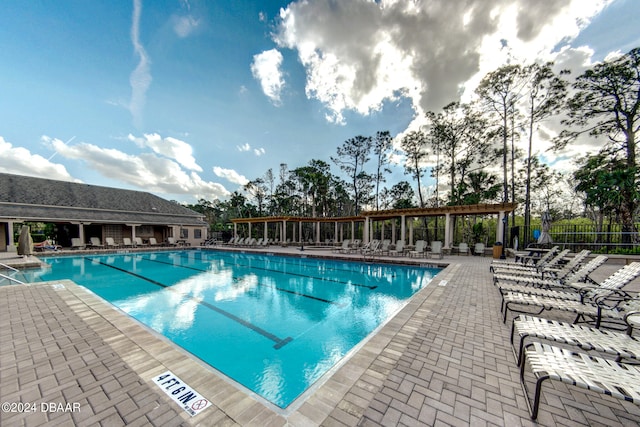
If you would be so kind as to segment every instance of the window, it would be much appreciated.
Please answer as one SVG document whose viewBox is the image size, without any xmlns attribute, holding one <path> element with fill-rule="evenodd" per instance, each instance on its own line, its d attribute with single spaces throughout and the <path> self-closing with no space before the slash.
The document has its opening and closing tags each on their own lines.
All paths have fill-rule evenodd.
<svg viewBox="0 0 640 427">
<path fill-rule="evenodd" d="M 194 237 L 195 239 L 199 239 L 202 238 L 202 230 L 200 229 L 194 229 Z"/>
<path fill-rule="evenodd" d="M 189 236 L 188 229 L 182 228 L 180 230 L 180 238 L 183 239 L 187 239 Z"/>
</svg>

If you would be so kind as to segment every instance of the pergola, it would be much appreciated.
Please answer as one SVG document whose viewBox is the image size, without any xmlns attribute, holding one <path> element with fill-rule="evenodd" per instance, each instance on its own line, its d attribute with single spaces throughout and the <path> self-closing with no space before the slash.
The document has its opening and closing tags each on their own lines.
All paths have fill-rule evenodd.
<svg viewBox="0 0 640 427">
<path fill-rule="evenodd" d="M 341 242 L 344 238 L 344 224 L 351 224 L 350 239 L 354 239 L 356 224 L 363 223 L 363 240 L 365 244 L 372 239 L 373 222 L 382 221 L 382 234 L 384 234 L 384 221 L 400 219 L 400 235 L 399 239 L 407 241 L 407 219 L 424 217 L 445 216 L 445 235 L 444 248 L 452 248 L 453 226 L 452 216 L 483 215 L 497 215 L 496 241 L 502 241 L 506 216 L 517 208 L 517 203 L 503 203 L 499 204 L 481 204 L 437 207 L 438 208 L 415 208 L 372 211 L 363 211 L 359 216 L 343 217 L 306 217 L 288 216 L 245 218 L 236 218 L 231 220 L 234 225 L 234 236 L 238 235 L 238 225 L 247 223 L 249 236 L 251 233 L 252 225 L 263 224 L 264 238 L 267 239 L 269 223 L 277 223 L 279 238 L 282 242 L 287 240 L 287 223 L 293 223 L 291 240 L 296 241 L 296 223 L 298 240 L 302 235 L 302 223 L 311 223 L 315 224 L 314 241 L 320 244 L 320 224 L 325 223 L 334 223 L 334 242 Z M 409 244 L 413 244 L 413 222 L 409 221 Z M 392 241 L 396 240 L 395 220 L 392 229 Z"/>
</svg>

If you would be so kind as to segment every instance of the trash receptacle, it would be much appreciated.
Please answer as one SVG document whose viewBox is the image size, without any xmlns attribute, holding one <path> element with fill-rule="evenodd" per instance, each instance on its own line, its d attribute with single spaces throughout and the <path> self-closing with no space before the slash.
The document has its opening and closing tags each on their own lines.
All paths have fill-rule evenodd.
<svg viewBox="0 0 640 427">
<path fill-rule="evenodd" d="M 498 259 L 501 257 L 502 253 L 502 242 L 495 242 L 493 246 L 493 257 L 494 259 Z"/>
</svg>

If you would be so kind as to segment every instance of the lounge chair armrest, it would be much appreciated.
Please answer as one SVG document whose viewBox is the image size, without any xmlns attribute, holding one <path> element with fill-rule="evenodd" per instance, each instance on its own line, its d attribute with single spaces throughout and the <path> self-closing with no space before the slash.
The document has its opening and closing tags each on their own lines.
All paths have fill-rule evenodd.
<svg viewBox="0 0 640 427">
<path fill-rule="evenodd" d="M 632 328 L 636 328 L 640 327 L 640 311 L 632 311 L 625 314 L 624 319 L 625 323 Z"/>
<path fill-rule="evenodd" d="M 599 296 L 594 299 L 594 302 L 598 305 L 605 308 L 615 308 L 619 306 L 623 302 L 633 299 L 635 295 L 622 290 L 616 290 L 606 295 Z"/>
</svg>

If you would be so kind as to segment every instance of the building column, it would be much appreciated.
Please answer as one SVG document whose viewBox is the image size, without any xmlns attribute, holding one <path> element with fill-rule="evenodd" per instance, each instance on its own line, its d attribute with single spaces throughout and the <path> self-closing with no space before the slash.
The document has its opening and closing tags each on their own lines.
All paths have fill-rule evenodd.
<svg viewBox="0 0 640 427">
<path fill-rule="evenodd" d="M 268 225 L 267 221 L 264 222 L 263 235 L 263 240 L 266 242 L 268 239 Z"/>
<path fill-rule="evenodd" d="M 334 223 L 334 240 L 333 238 L 334 245 L 337 241 L 338 243 L 338 223 L 336 220 Z"/>
<path fill-rule="evenodd" d="M 401 218 L 401 235 L 400 239 L 406 242 L 406 220 L 405 215 L 403 215 L 399 218 Z"/>
<path fill-rule="evenodd" d="M 7 224 L 8 244 L 7 248 L 7 252 L 17 252 L 17 249 L 15 244 L 14 235 L 14 221 L 8 220 Z"/>
<path fill-rule="evenodd" d="M 248 236 L 246 237 L 251 238 L 252 234 L 252 224 L 250 221 L 248 224 Z"/>
<path fill-rule="evenodd" d="M 355 238 L 355 221 L 352 220 L 351 223 L 351 240 L 352 242 Z"/>
<path fill-rule="evenodd" d="M 321 236 L 321 228 L 320 226 L 321 224 L 319 220 L 316 224 L 316 243 L 319 244 L 320 244 Z"/>
<path fill-rule="evenodd" d="M 385 220 L 383 220 L 382 222 L 381 220 L 380 233 L 380 241 L 384 240 L 385 232 Z"/>
</svg>

